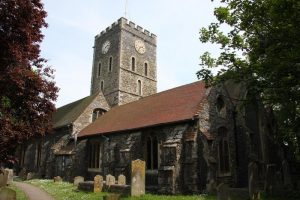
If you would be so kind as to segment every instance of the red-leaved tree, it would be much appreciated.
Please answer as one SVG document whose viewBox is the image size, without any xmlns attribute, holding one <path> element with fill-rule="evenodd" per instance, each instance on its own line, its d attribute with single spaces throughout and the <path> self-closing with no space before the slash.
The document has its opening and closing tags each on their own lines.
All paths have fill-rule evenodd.
<svg viewBox="0 0 300 200">
<path fill-rule="evenodd" d="M 40 57 L 40 43 L 43 39 L 42 28 L 47 26 L 45 21 L 46 13 L 40 0 L 0 0 L 0 161 L 5 162 L 9 162 L 13 156 L 15 147 L 27 139 L 35 135 L 42 135 L 48 132 L 51 128 L 51 118 L 55 108 L 53 103 L 57 97 L 58 88 L 55 85 L 52 69 L 46 65 L 46 60 Z"/>
</svg>

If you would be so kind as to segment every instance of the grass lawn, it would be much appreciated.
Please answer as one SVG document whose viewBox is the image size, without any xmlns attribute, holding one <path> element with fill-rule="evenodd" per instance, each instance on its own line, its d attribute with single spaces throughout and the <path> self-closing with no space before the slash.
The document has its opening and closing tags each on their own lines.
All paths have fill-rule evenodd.
<svg viewBox="0 0 300 200">
<path fill-rule="evenodd" d="M 94 193 L 90 192 L 76 191 L 77 188 L 71 183 L 64 182 L 56 183 L 51 180 L 45 180 L 33 179 L 35 180 L 25 181 L 26 182 L 41 188 L 47 192 L 56 199 L 59 200 L 97 200 L 102 199 L 101 197 L 105 196 L 108 193 Z M 216 200 L 216 196 L 198 195 L 175 195 L 171 196 L 165 195 L 157 195 L 147 194 L 139 198 L 135 197 L 122 198 L 125 200 Z M 298 200 L 298 198 L 267 198 L 262 196 L 261 200 Z M 26 195 L 24 199 L 24 196 L 16 199 L 26 200 Z M 19 190 L 14 188 L 12 189 Z"/>
<path fill-rule="evenodd" d="M 53 180 L 45 180 L 33 179 L 35 180 L 25 181 L 26 182 L 41 188 L 47 192 L 56 199 L 59 200 L 93 200 L 99 200 L 101 196 L 102 197 L 108 193 L 97 193 L 99 194 L 88 192 L 84 192 L 80 191 L 80 192 L 75 191 L 77 188 L 72 184 L 65 182 L 58 183 L 54 183 Z M 217 198 L 213 197 L 209 197 L 205 195 L 201 196 L 197 195 L 191 196 L 193 195 L 187 196 L 175 196 L 157 195 L 153 195 L 147 194 L 139 198 L 136 198 L 132 197 L 124 198 L 124 200 L 214 200 Z"/>
<path fill-rule="evenodd" d="M 18 188 L 13 184 L 12 184 L 9 186 L 7 187 L 16 191 L 16 196 L 17 198 L 15 199 L 20 200 L 29 200 L 23 191 Z"/>
</svg>

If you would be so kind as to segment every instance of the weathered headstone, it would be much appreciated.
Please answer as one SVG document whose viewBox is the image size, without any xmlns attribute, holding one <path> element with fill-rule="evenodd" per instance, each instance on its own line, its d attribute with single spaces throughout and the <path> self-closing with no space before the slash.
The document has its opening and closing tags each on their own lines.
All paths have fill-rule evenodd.
<svg viewBox="0 0 300 200">
<path fill-rule="evenodd" d="M 62 178 L 59 176 L 57 176 L 53 178 L 53 181 L 56 182 L 62 182 Z"/>
<path fill-rule="evenodd" d="M 115 184 L 115 177 L 109 174 L 106 176 L 106 184 L 109 188 L 110 186 Z"/>
<path fill-rule="evenodd" d="M 81 182 L 84 182 L 84 177 L 80 176 L 76 176 L 74 179 L 74 185 L 77 186 L 79 186 L 77 185 Z"/>
<path fill-rule="evenodd" d="M 7 185 L 8 185 L 12 184 L 13 180 L 13 170 L 11 169 L 4 169 L 8 172 Z"/>
<path fill-rule="evenodd" d="M 30 171 L 27 175 L 26 180 L 30 180 L 35 178 L 35 173 L 31 172 Z"/>
<path fill-rule="evenodd" d="M 268 194 L 273 194 L 274 190 L 275 177 L 276 171 L 276 165 L 274 164 L 268 164 L 266 168 L 266 175 L 264 187 L 264 191 Z"/>
<path fill-rule="evenodd" d="M 229 186 L 223 183 L 222 183 L 218 185 L 217 188 L 217 200 L 229 200 Z"/>
<path fill-rule="evenodd" d="M 139 160 L 132 161 L 131 168 L 132 168 L 131 173 L 131 196 L 136 196 L 138 197 L 145 194 L 145 162 L 141 160 L 137 159 Z"/>
<path fill-rule="evenodd" d="M 5 187 L 7 184 L 8 175 L 8 171 L 0 169 L 0 187 Z"/>
<path fill-rule="evenodd" d="M 18 175 L 21 179 L 26 180 L 27 176 L 26 173 L 26 169 L 24 168 L 22 168 Z"/>
<path fill-rule="evenodd" d="M 96 175 L 94 178 L 94 193 L 102 192 L 103 186 L 103 177 L 99 175 Z"/>
<path fill-rule="evenodd" d="M 126 177 L 125 176 L 121 174 L 121 175 L 118 176 L 118 185 L 126 185 Z"/>
<path fill-rule="evenodd" d="M 119 200 L 121 196 L 120 194 L 111 193 L 106 195 L 103 197 L 103 200 Z"/>
<path fill-rule="evenodd" d="M 0 188 L 0 200 L 16 200 L 16 192 L 13 190 L 9 188 L 3 187 L 4 188 Z"/>
<path fill-rule="evenodd" d="M 249 192 L 250 200 L 255 200 L 259 199 L 259 174 L 258 167 L 256 162 L 250 162 L 248 166 L 248 180 Z"/>
<path fill-rule="evenodd" d="M 291 177 L 289 165 L 287 161 L 285 159 L 282 163 L 282 168 L 283 176 L 284 186 L 287 188 L 291 186 L 292 186 L 292 182 Z"/>
</svg>

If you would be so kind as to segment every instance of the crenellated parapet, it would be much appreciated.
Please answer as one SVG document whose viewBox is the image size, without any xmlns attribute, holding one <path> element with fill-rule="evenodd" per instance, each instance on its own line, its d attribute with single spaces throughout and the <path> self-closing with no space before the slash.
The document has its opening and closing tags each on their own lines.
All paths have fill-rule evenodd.
<svg viewBox="0 0 300 200">
<path fill-rule="evenodd" d="M 121 17 L 118 21 L 114 22 L 111 26 L 108 27 L 99 34 L 95 36 L 97 38 L 103 36 L 107 33 L 116 29 L 118 29 L 120 28 L 133 33 L 140 36 L 142 38 L 146 40 L 151 40 L 155 45 L 156 43 L 157 36 L 149 31 L 129 20 L 123 17 Z"/>
</svg>

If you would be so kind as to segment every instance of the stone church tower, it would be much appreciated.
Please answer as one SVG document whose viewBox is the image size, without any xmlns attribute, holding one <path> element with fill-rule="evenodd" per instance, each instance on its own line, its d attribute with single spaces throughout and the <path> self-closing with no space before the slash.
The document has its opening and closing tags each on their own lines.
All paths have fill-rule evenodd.
<svg viewBox="0 0 300 200">
<path fill-rule="evenodd" d="M 157 87 L 156 46 L 156 35 L 153 34 L 139 26 L 136 26 L 133 22 L 129 22 L 124 18 L 120 18 L 119 20 L 95 37 L 94 52 L 92 73 L 91 82 L 91 94 L 101 91 L 105 97 L 110 106 L 121 105 L 134 101 L 146 96 L 156 93 Z"/>
</svg>

